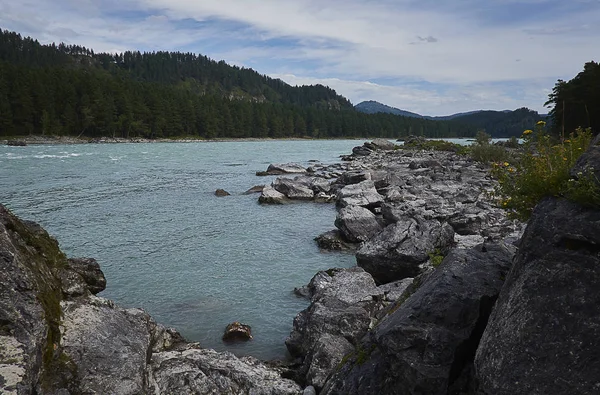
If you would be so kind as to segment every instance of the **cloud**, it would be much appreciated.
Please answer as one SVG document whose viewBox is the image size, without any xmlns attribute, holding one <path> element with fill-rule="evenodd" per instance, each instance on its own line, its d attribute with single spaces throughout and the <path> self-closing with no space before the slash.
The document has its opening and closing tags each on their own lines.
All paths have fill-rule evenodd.
<svg viewBox="0 0 600 395">
<path fill-rule="evenodd" d="M 497 102 L 495 108 L 512 108 L 524 105 L 539 109 L 547 97 L 540 85 L 550 90 L 557 79 L 570 79 L 582 69 L 584 63 L 597 55 L 597 44 L 600 40 L 600 2 L 589 0 L 560 1 L 556 0 L 492 0 L 482 3 L 476 0 L 328 0 L 221 0 L 217 2 L 192 0 L 109 0 L 101 2 L 89 0 L 24 0 L 20 2 L 0 2 L 0 26 L 34 36 L 43 42 L 62 41 L 84 45 L 99 51 L 121 51 L 126 49 L 191 51 L 253 68 L 264 74 L 305 76 L 313 80 L 350 81 L 354 83 L 338 84 L 340 93 L 352 98 L 359 97 L 356 83 L 369 87 L 367 81 L 389 81 L 365 92 L 387 92 L 383 97 L 399 101 L 408 91 L 426 114 L 453 108 L 461 111 L 474 109 Z"/>
</svg>

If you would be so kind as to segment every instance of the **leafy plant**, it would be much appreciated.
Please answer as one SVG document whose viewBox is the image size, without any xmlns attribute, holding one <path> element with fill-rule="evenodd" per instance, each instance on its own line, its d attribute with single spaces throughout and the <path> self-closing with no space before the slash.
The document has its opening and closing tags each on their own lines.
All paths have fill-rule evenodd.
<svg viewBox="0 0 600 395">
<path fill-rule="evenodd" d="M 543 198 L 549 196 L 561 196 L 588 205 L 600 207 L 600 191 L 597 180 L 592 173 L 586 174 L 581 173 L 575 178 L 570 177 L 570 170 L 578 159 L 588 147 L 591 141 L 592 134 L 590 129 L 578 129 L 567 137 L 557 141 L 545 132 L 545 122 L 541 121 L 536 124 L 535 130 L 527 130 L 523 133 L 524 145 L 524 150 L 520 157 L 512 163 L 506 162 L 494 163 L 492 173 L 499 182 L 495 192 L 501 206 L 508 211 L 510 217 L 525 220 L 529 218 L 535 205 Z"/>
<path fill-rule="evenodd" d="M 479 162 L 486 163 L 505 161 L 509 159 L 510 155 L 508 151 L 503 146 L 497 145 L 491 143 L 491 136 L 482 131 L 478 131 L 476 136 L 475 143 L 470 148 L 470 154 L 473 159 Z"/>
</svg>

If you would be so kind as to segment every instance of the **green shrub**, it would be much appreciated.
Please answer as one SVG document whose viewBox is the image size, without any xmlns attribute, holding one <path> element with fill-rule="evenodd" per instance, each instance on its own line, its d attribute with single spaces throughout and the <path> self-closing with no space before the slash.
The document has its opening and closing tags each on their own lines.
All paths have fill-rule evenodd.
<svg viewBox="0 0 600 395">
<path fill-rule="evenodd" d="M 498 145 L 488 144 L 473 144 L 470 148 L 470 154 L 472 158 L 476 161 L 483 163 L 503 162 L 509 160 L 511 156 L 509 152 L 503 147 Z"/>
<path fill-rule="evenodd" d="M 536 204 L 543 198 L 549 196 L 561 196 L 588 206 L 600 207 L 600 191 L 597 179 L 591 174 L 580 173 L 577 178 L 570 178 L 570 170 L 578 159 L 589 146 L 592 136 L 590 129 L 585 130 L 579 129 L 567 138 L 554 139 L 545 132 L 545 122 L 539 121 L 534 130 L 526 130 L 523 134 L 524 142 L 523 146 L 524 150 L 518 159 L 511 163 L 507 161 L 493 164 L 492 173 L 499 182 L 494 194 L 499 198 L 499 204 L 508 211 L 510 217 L 522 220 L 528 220 Z"/>
</svg>

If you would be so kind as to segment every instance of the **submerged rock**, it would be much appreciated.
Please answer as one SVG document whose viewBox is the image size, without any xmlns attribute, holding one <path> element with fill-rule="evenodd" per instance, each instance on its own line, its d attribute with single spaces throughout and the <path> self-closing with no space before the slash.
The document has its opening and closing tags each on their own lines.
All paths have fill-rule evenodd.
<svg viewBox="0 0 600 395">
<path fill-rule="evenodd" d="M 245 190 L 244 195 L 247 195 L 255 193 L 261 193 L 263 190 L 265 186 L 263 185 L 257 185 L 250 188 L 246 191 Z"/>
<path fill-rule="evenodd" d="M 337 251 L 353 251 L 357 249 L 358 245 L 354 243 L 350 243 L 345 240 L 344 239 L 339 231 L 340 230 L 331 230 L 320 235 L 315 238 L 316 243 L 320 248 L 324 250 Z"/>
<path fill-rule="evenodd" d="M 215 196 L 220 197 L 230 196 L 230 193 L 222 189 L 217 189 L 215 192 Z"/>
<path fill-rule="evenodd" d="M 226 342 L 243 341 L 247 341 L 253 339 L 251 332 L 251 328 L 250 326 L 236 321 L 227 325 L 223 335 L 222 340 Z"/>
</svg>

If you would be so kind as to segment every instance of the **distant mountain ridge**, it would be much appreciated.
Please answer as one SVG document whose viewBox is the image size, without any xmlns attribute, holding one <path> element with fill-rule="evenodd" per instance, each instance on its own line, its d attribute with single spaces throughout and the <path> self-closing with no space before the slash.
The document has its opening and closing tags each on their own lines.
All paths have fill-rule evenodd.
<svg viewBox="0 0 600 395">
<path fill-rule="evenodd" d="M 462 123 L 477 127 L 479 130 L 483 130 L 495 137 L 501 137 L 520 136 L 525 129 L 532 129 L 536 122 L 546 119 L 547 115 L 541 115 L 534 111 L 527 108 L 522 108 L 515 110 L 505 110 L 501 111 L 489 110 L 477 110 L 444 116 L 426 116 L 392 107 L 375 101 L 363 101 L 353 107 L 358 111 L 370 114 L 385 113 L 415 118 L 439 121 L 458 121 Z"/>
</svg>

